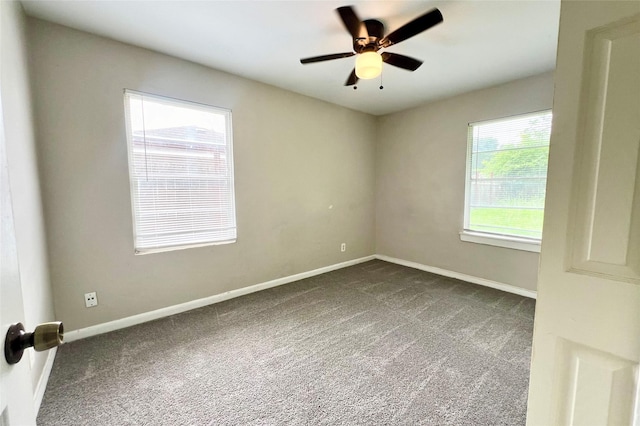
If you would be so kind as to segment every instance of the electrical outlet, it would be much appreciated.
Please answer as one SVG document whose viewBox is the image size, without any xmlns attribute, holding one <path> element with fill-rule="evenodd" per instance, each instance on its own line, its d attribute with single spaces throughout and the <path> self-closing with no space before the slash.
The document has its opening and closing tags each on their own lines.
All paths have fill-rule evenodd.
<svg viewBox="0 0 640 426">
<path fill-rule="evenodd" d="M 340 247 L 341 252 L 346 252 L 346 243 L 342 243 Z"/>
<path fill-rule="evenodd" d="M 98 305 L 97 293 L 95 292 L 89 292 L 91 293 L 87 293 L 84 295 L 85 299 L 85 304 L 87 308 L 94 307 Z"/>
</svg>

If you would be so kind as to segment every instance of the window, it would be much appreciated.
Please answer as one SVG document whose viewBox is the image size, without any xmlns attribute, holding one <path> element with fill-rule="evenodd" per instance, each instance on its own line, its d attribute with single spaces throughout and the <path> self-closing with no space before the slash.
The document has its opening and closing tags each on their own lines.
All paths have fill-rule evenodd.
<svg viewBox="0 0 640 426">
<path fill-rule="evenodd" d="M 470 124 L 468 130 L 468 145 L 467 172 L 464 229 L 460 236 L 463 240 L 538 252 L 542 231 L 552 111 L 546 111 L 490 121 Z"/>
<path fill-rule="evenodd" d="M 214 244 L 235 242 L 236 234 L 231 126 L 231 111 L 204 105 L 125 90 L 125 107 L 134 233 L 134 247 L 137 254 Z"/>
</svg>

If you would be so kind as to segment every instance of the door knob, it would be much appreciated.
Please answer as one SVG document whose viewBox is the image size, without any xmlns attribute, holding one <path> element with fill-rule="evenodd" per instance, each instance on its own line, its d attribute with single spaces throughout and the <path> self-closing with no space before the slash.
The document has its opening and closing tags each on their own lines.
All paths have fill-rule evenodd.
<svg viewBox="0 0 640 426">
<path fill-rule="evenodd" d="M 49 322 L 38 325 L 33 332 L 26 333 L 22 323 L 16 323 L 11 325 L 8 330 L 6 335 L 4 347 L 5 359 L 10 364 L 15 364 L 21 360 L 24 350 L 32 346 L 37 351 L 43 351 L 61 345 L 63 341 L 64 330 L 62 322 Z"/>
</svg>

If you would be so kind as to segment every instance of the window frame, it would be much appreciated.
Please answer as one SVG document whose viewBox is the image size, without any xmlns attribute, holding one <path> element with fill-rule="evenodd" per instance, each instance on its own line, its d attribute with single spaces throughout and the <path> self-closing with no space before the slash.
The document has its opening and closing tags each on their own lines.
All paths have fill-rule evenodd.
<svg viewBox="0 0 640 426">
<path fill-rule="evenodd" d="M 501 234 L 474 230 L 469 229 L 470 221 L 471 179 L 471 159 L 473 152 L 473 128 L 477 125 L 482 125 L 505 121 L 511 119 L 525 118 L 529 116 L 540 116 L 548 113 L 552 113 L 552 108 L 486 120 L 473 122 L 469 122 L 467 126 L 467 152 L 465 164 L 465 187 L 463 229 L 458 233 L 462 241 L 488 245 L 519 250 L 540 253 L 542 239 Z"/>
<path fill-rule="evenodd" d="M 129 185 L 131 206 L 134 255 L 141 255 L 217 245 L 231 244 L 237 242 L 237 212 L 235 198 L 235 178 L 233 140 L 232 111 L 231 109 L 160 95 L 128 89 L 123 89 L 123 100 L 125 108 L 125 123 Z M 207 242 L 179 243 L 171 245 L 146 248 L 136 248 L 138 226 L 136 216 L 136 207 L 134 199 L 135 183 L 133 157 L 131 119 L 129 112 L 128 95 L 134 95 L 149 99 L 156 99 L 162 102 L 173 103 L 198 110 L 217 113 L 224 116 L 225 124 L 225 144 L 227 148 L 228 160 L 227 166 L 229 171 L 228 176 L 230 184 L 230 204 L 233 216 L 234 237 L 230 239 L 206 241 Z"/>
</svg>

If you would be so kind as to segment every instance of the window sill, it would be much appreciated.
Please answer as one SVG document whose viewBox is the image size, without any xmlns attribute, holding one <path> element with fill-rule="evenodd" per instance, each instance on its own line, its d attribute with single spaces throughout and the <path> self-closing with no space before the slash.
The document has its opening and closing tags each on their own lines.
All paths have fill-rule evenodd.
<svg viewBox="0 0 640 426">
<path fill-rule="evenodd" d="M 217 245 L 222 245 L 236 243 L 236 238 L 231 240 L 227 240 L 194 244 L 188 244 L 176 246 L 172 246 L 156 248 L 137 249 L 133 250 L 135 255 L 143 255 L 155 253 L 159 253 L 186 249 L 202 247 Z"/>
<path fill-rule="evenodd" d="M 464 230 L 460 232 L 460 238 L 462 241 L 501 247 L 519 250 L 539 253 L 541 244 L 540 240 L 533 240 L 522 238 L 495 235 L 479 232 L 477 232 Z"/>
</svg>

